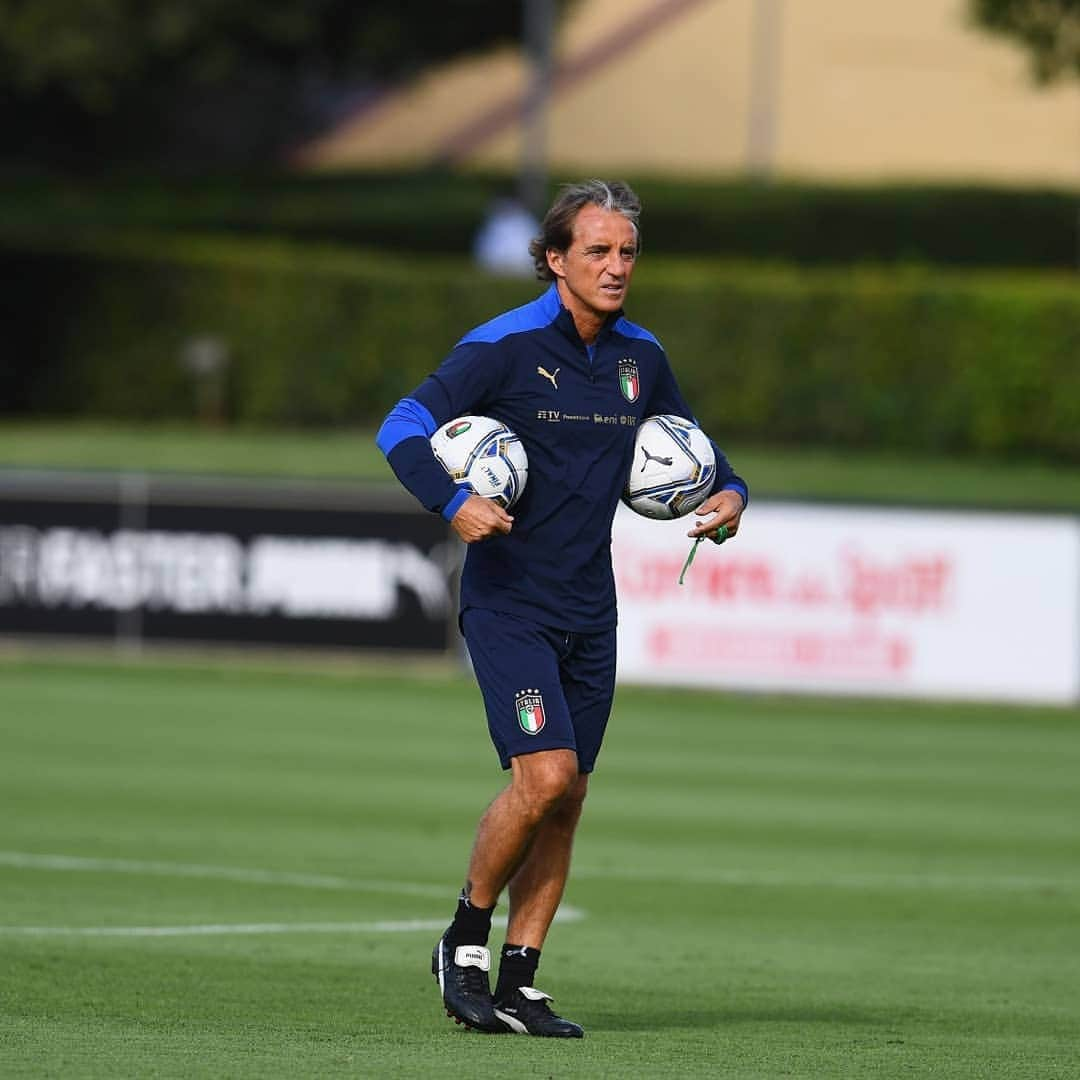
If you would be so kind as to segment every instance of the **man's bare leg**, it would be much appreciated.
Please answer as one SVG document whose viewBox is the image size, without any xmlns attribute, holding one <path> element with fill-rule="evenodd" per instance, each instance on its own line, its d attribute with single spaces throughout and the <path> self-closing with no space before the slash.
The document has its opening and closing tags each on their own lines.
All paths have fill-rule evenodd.
<svg viewBox="0 0 1080 1080">
<path fill-rule="evenodd" d="M 509 882 L 510 914 L 506 941 L 538 950 L 542 949 L 547 933 L 561 900 L 569 872 L 573 842 L 588 784 L 588 775 L 579 775 L 561 802 L 541 823 L 537 829 L 523 861 Z"/>
<path fill-rule="evenodd" d="M 498 977 L 493 998 L 494 1015 L 511 1031 L 523 1034 L 580 1039 L 584 1033 L 581 1026 L 552 1012 L 549 1006 L 550 995 L 536 988 L 535 980 L 545 939 L 563 894 L 569 871 L 573 841 L 588 784 L 588 777 L 579 773 L 556 805 L 547 814 L 535 830 L 523 858 L 509 881 L 510 909 L 506 943 L 501 952 Z"/>
<path fill-rule="evenodd" d="M 549 1013 L 544 995 L 528 986 L 539 962 L 539 951 L 562 894 L 568 871 L 573 836 L 588 778 L 579 774 L 576 751 L 560 749 L 513 757 L 511 783 L 497 796 L 482 816 L 471 856 L 465 890 L 452 924 L 435 948 L 432 965 L 449 1015 L 483 1031 L 515 1030 L 524 1033 L 580 1038 L 580 1026 Z M 520 928 L 536 946 L 517 944 L 532 951 L 522 959 L 505 949 L 499 975 L 514 973 L 513 987 L 529 987 L 517 1004 L 504 1003 L 500 1013 L 494 1009 L 488 985 L 490 954 L 486 946 L 492 911 L 503 889 L 511 882 L 511 918 L 515 931 Z"/>
<path fill-rule="evenodd" d="M 466 886 L 467 897 L 475 907 L 486 908 L 494 906 L 503 889 L 525 862 L 530 849 L 546 819 L 557 811 L 569 794 L 579 783 L 577 756 L 573 750 L 557 749 L 513 757 L 511 782 L 495 799 L 481 818 L 470 860 Z M 569 850 L 564 863 L 569 866 Z M 557 892 L 561 896 L 561 883 Z"/>
</svg>

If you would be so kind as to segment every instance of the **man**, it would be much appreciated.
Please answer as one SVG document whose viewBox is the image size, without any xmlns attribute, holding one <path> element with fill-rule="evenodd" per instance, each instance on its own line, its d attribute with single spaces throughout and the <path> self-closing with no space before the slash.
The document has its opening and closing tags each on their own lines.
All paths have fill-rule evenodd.
<svg viewBox="0 0 1080 1080">
<path fill-rule="evenodd" d="M 553 283 L 539 298 L 473 330 L 460 341 L 438 370 L 390 412 L 376 439 L 399 479 L 429 510 L 441 513 L 468 547 L 462 576 L 460 621 L 485 705 L 490 735 L 510 781 L 480 819 L 464 886 L 453 921 L 433 952 L 433 967 L 448 1015 L 482 1032 L 580 1038 L 582 1027 L 551 1012 L 550 996 L 532 986 L 544 942 L 567 881 L 573 839 L 614 694 L 616 602 L 610 552 L 611 523 L 633 458 L 635 427 L 645 416 L 664 412 L 691 418 L 658 340 L 621 313 L 640 249 L 639 200 L 627 185 L 593 180 L 563 188 L 530 246 L 539 278 Z M 511 512 L 452 483 L 433 456 L 428 439 L 440 425 L 466 414 L 487 415 L 504 422 L 520 436 L 530 459 L 527 488 Z M 721 527 L 734 535 L 747 499 L 747 487 L 717 450 L 717 480 L 689 535 L 716 538 Z M 494 994 L 490 993 L 488 940 L 493 909 L 504 888 L 509 892 L 509 921 Z"/>
</svg>

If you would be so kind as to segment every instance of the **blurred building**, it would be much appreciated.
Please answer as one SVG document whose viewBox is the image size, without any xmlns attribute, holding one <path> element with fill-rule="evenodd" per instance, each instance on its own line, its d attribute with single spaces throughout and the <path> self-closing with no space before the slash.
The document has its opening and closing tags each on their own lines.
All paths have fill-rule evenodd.
<svg viewBox="0 0 1080 1080">
<path fill-rule="evenodd" d="M 554 91 L 548 127 L 549 161 L 556 172 L 671 172 L 707 175 L 752 172 L 789 177 L 862 180 L 915 178 L 1075 185 L 1080 179 L 1080 84 L 1036 88 L 1029 78 L 1026 55 L 1019 46 L 980 30 L 970 22 L 967 0 L 910 0 L 905 4 L 842 0 L 580 0 L 558 32 Z M 518 50 L 506 48 L 444 65 L 368 104 L 300 153 L 300 162 L 317 169 L 444 163 L 513 170 L 521 160 L 522 104 L 528 73 Z"/>
</svg>

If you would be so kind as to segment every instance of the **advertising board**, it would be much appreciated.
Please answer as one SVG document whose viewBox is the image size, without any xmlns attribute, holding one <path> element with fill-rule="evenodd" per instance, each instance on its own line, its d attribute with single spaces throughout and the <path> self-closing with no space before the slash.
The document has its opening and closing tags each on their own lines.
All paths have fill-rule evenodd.
<svg viewBox="0 0 1080 1080">
<path fill-rule="evenodd" d="M 297 487 L 277 484 L 9 474 L 0 476 L 0 634 L 152 641 L 218 642 L 446 652 L 453 611 L 451 584 L 458 551 L 449 543 L 446 523 L 393 493 L 364 491 L 346 485 Z"/>
<path fill-rule="evenodd" d="M 702 543 L 681 587 L 677 580 L 690 544 L 687 521 L 653 522 L 620 507 L 613 534 L 620 621 L 620 679 L 629 682 L 789 691 L 1070 703 L 1080 699 L 1080 524 L 1072 517 L 905 509 L 862 508 L 756 501 L 745 516 L 738 537 L 720 546 Z"/>
</svg>

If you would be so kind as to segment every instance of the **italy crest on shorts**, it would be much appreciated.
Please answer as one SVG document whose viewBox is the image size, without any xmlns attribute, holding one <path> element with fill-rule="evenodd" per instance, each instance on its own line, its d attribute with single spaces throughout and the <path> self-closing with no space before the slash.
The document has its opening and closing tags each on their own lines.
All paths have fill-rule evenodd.
<svg viewBox="0 0 1080 1080">
<path fill-rule="evenodd" d="M 545 720 L 542 696 L 537 689 L 526 689 L 518 692 L 515 698 L 515 706 L 517 711 L 519 725 L 526 734 L 536 735 L 544 728 Z"/>
<path fill-rule="evenodd" d="M 633 358 L 627 357 L 620 361 L 618 367 L 618 376 L 620 389 L 624 398 L 631 403 L 635 402 L 639 395 L 640 389 L 638 368 L 636 362 Z"/>
</svg>

